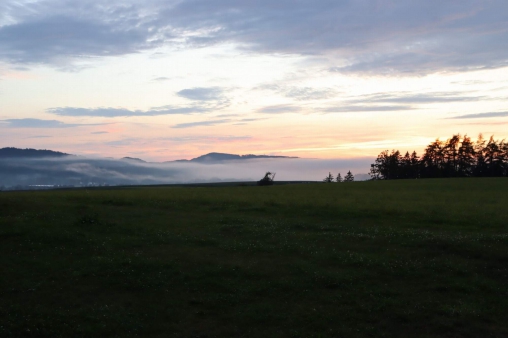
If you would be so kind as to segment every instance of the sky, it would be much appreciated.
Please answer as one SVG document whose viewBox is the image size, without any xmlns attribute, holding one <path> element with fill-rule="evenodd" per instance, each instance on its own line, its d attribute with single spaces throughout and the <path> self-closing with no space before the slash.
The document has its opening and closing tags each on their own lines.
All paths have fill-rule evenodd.
<svg viewBox="0 0 508 338">
<path fill-rule="evenodd" d="M 475 137 L 480 133 L 508 139 L 508 1 L 504 0 L 257 0 L 147 0 L 143 1 L 1 0 L 0 5 L 0 147 L 50 149 L 80 155 L 121 158 L 127 156 L 153 161 L 188 159 L 210 152 L 280 155 L 319 159 L 373 159 L 384 149 L 415 150 L 420 154 L 427 144 L 437 138 L 446 139 L 458 133 Z"/>
</svg>

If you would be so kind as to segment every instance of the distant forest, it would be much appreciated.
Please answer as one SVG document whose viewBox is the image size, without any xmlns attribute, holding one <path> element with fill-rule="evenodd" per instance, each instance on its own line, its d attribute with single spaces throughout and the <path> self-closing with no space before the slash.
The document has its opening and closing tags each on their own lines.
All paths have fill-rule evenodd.
<svg viewBox="0 0 508 338">
<path fill-rule="evenodd" d="M 428 145 L 420 158 L 414 150 L 410 155 L 407 151 L 403 157 L 399 150 L 385 151 L 381 152 L 371 167 L 370 174 L 373 179 L 402 179 L 454 177 L 508 177 L 508 144 L 504 139 L 500 141 L 491 136 L 488 141 L 480 134 L 474 143 L 469 136 L 454 135 L 444 142 L 438 139 Z"/>
<path fill-rule="evenodd" d="M 24 149 L 20 149 L 12 147 L 5 148 L 0 148 L 0 158 L 33 158 L 56 157 L 60 157 L 71 156 L 68 154 L 56 151 L 48 150 L 39 150 L 28 148 Z"/>
</svg>

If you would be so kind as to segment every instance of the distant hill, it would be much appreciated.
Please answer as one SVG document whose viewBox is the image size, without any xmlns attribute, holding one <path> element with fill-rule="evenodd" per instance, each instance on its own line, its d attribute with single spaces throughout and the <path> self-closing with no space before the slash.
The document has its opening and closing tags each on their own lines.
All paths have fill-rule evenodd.
<svg viewBox="0 0 508 338">
<path fill-rule="evenodd" d="M 177 162 L 190 162 L 205 163 L 225 161 L 236 160 L 260 159 L 279 158 L 277 159 L 288 158 L 298 158 L 296 157 L 279 156 L 261 155 L 255 155 L 251 154 L 243 155 L 237 155 L 233 154 L 212 152 L 189 160 L 177 160 Z"/>
<path fill-rule="evenodd" d="M 363 181 L 370 180 L 372 177 L 371 178 L 370 174 L 354 174 L 354 177 L 355 181 Z"/>
<path fill-rule="evenodd" d="M 258 159 L 282 159 L 299 158 L 297 157 L 262 155 L 246 154 L 248 155 L 240 155 L 224 153 L 212 152 L 189 160 L 181 159 L 183 160 L 169 161 L 167 162 L 183 162 L 206 163 L 220 162 L 224 161 Z M 45 158 L 58 157 L 75 156 L 67 153 L 43 149 L 45 150 L 40 150 L 28 148 L 24 149 L 10 147 L 0 148 L 0 159 L 9 158 Z M 142 163 L 148 163 L 140 158 L 129 157 L 124 157 L 120 160 Z"/>
<path fill-rule="evenodd" d="M 120 159 L 123 160 L 136 162 L 145 163 L 147 162 L 143 160 L 138 158 L 128 157 L 124 157 Z"/>
<path fill-rule="evenodd" d="M 11 147 L 5 148 L 0 148 L 0 159 L 5 158 L 42 158 L 57 157 L 61 157 L 72 156 L 72 155 L 60 152 L 48 150 L 39 150 L 27 148 L 28 149 L 22 149 Z"/>
</svg>

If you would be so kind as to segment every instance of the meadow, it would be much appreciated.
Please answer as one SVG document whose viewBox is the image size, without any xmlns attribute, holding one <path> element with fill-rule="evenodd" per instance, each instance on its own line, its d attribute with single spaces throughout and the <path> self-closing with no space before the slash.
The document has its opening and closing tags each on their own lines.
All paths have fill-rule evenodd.
<svg viewBox="0 0 508 338">
<path fill-rule="evenodd" d="M 210 187 L 148 187 L 22 192 L 0 192 L 0 337 L 397 337 L 508 337 L 508 180 L 504 178 L 468 178 L 281 185 L 263 187 L 249 186 Z"/>
</svg>

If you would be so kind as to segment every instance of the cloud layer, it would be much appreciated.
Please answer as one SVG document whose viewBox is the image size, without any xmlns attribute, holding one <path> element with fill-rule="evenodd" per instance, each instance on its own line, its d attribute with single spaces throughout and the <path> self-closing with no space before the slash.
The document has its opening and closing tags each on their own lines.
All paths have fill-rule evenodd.
<svg viewBox="0 0 508 338">
<path fill-rule="evenodd" d="M 338 160 L 282 159 L 260 159 L 233 161 L 227 161 L 210 164 L 203 164 L 180 162 L 158 163 L 146 163 L 129 160 L 117 160 L 71 156 L 63 159 L 0 159 L 0 186 L 29 185 L 78 185 L 87 183 L 122 185 L 187 183 L 208 182 L 235 181 L 255 181 L 261 179 L 266 171 L 277 172 L 277 180 L 299 180 L 320 181 L 330 171 L 335 175 L 341 171 L 343 176 L 350 169 L 356 174 L 367 172 L 372 159 Z"/>
<path fill-rule="evenodd" d="M 84 117 L 124 117 L 147 116 L 155 116 L 170 115 L 183 114 L 204 113 L 213 110 L 211 107 L 199 106 L 178 107 L 170 106 L 165 106 L 144 111 L 140 110 L 132 110 L 120 108 L 89 108 L 63 107 L 51 108 L 47 110 L 47 112 L 53 114 L 61 116 Z"/>
<path fill-rule="evenodd" d="M 508 112 L 486 112 L 488 113 L 483 113 L 469 114 L 461 115 L 448 118 L 449 119 L 472 119 L 491 118 L 508 117 Z"/>
<path fill-rule="evenodd" d="M 12 119 L 0 120 L 0 127 L 4 126 L 12 128 L 47 128 L 51 129 L 52 128 L 67 128 L 85 126 L 102 125 L 100 124 L 70 124 L 55 120 L 47 120 L 31 118 L 25 118 L 23 119 Z"/>
<path fill-rule="evenodd" d="M 474 0 L 453 1 L 431 0 L 381 0 L 347 1 L 323 0 L 307 1 L 285 0 L 277 1 L 261 0 L 253 2 L 248 0 L 197 0 L 175 1 L 148 0 L 141 3 L 134 1 L 114 1 L 107 4 L 97 0 L 78 2 L 67 0 L 44 0 L 34 1 L 4 0 L 2 7 L 2 20 L 0 26 L 0 60 L 21 64 L 47 64 L 58 67 L 75 61 L 97 57 L 125 55 L 165 46 L 181 48 L 191 48 L 228 43 L 233 43 L 244 50 L 259 53 L 276 53 L 306 55 L 326 55 L 330 71 L 343 73 L 408 74 L 502 67 L 508 65 L 508 2 L 501 0 L 478 1 Z"/>
<path fill-rule="evenodd" d="M 205 88 L 199 87 L 195 88 L 185 89 L 178 92 L 177 93 L 178 96 L 183 97 L 190 100 L 201 101 L 209 101 L 224 100 L 223 89 L 218 87 L 213 87 Z"/>
</svg>

